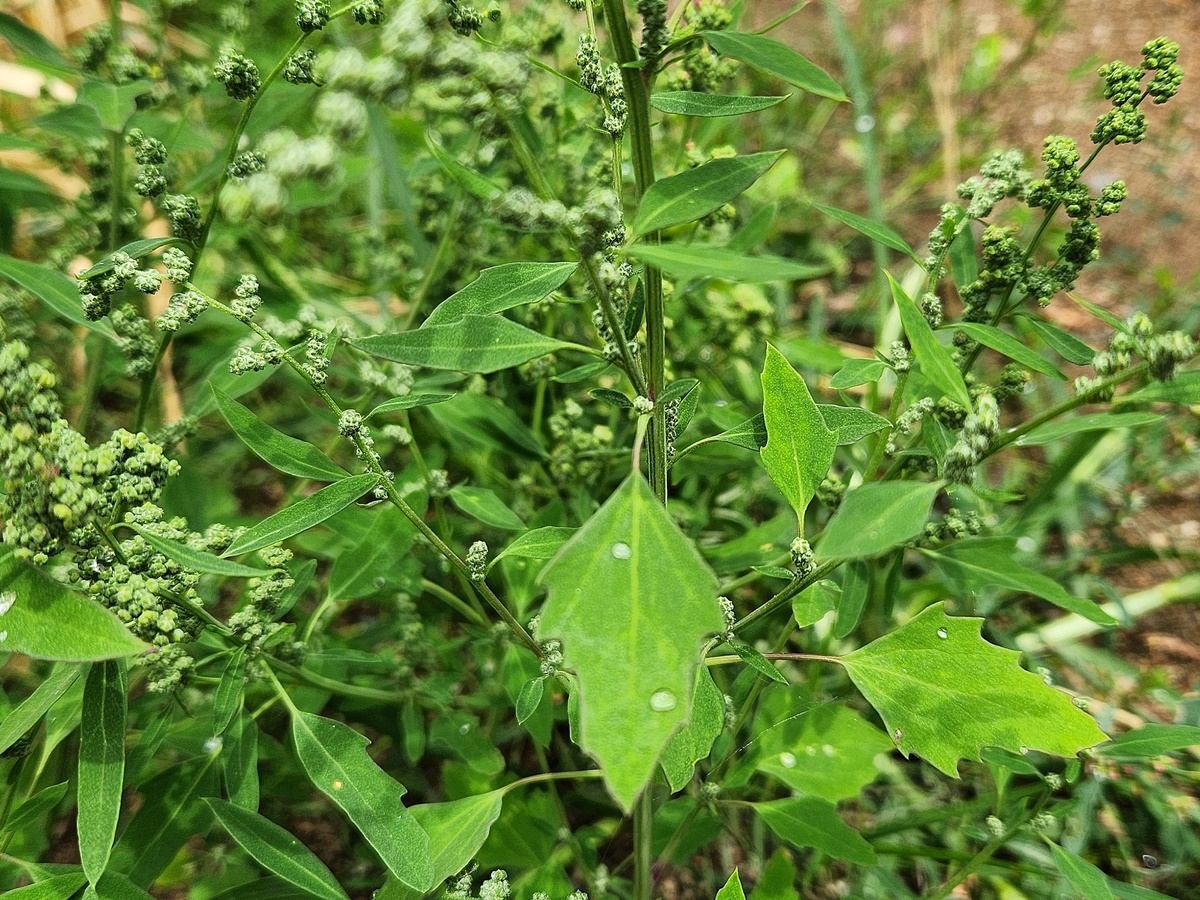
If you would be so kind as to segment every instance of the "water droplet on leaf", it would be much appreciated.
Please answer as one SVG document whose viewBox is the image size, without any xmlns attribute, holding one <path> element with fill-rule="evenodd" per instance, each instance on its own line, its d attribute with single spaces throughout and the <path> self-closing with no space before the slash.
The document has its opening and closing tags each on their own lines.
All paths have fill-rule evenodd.
<svg viewBox="0 0 1200 900">
<path fill-rule="evenodd" d="M 832 745 L 828 744 L 824 744 L 822 747 L 822 751 L 825 756 L 830 757 L 834 756 L 836 751 Z"/>
<path fill-rule="evenodd" d="M 677 703 L 675 695 L 672 692 L 663 690 L 655 693 L 651 696 L 649 703 L 652 710 L 662 712 L 674 709 Z"/>
<path fill-rule="evenodd" d="M 632 551 L 630 546 L 623 542 L 618 542 L 613 545 L 611 551 L 613 558 L 625 560 L 630 559 L 632 555 Z"/>
<path fill-rule="evenodd" d="M 903 732 L 901 728 L 896 728 L 893 735 L 894 742 L 899 743 L 903 737 Z"/>
<path fill-rule="evenodd" d="M 806 754 L 811 757 L 816 755 L 816 748 L 809 744 L 806 748 Z"/>
<path fill-rule="evenodd" d="M 471 728 L 470 723 L 465 723 L 459 727 L 459 733 L 464 735 L 468 734 Z"/>
<path fill-rule="evenodd" d="M 795 755 L 789 752 L 782 752 L 779 757 L 780 764 L 784 767 L 790 769 L 795 767 L 797 761 Z"/>
<path fill-rule="evenodd" d="M 6 614 L 16 601 L 16 594 L 12 592 L 6 592 L 4 593 L 0 593 L 0 616 Z"/>
<path fill-rule="evenodd" d="M 222 748 L 223 744 L 223 739 L 219 736 L 214 736 L 207 739 L 203 746 L 205 752 L 209 754 L 214 754 Z"/>
<path fill-rule="evenodd" d="M 332 784 L 333 790 L 339 791 L 343 789 L 344 783 L 340 780 L 334 780 Z"/>
<path fill-rule="evenodd" d="M 1019 747 L 1019 751 L 1021 755 L 1028 755 L 1031 749 L 1023 745 Z"/>
<path fill-rule="evenodd" d="M 855 129 L 860 133 L 868 133 L 874 129 L 876 122 L 875 118 L 868 114 L 863 114 L 858 117 L 855 122 Z"/>
<path fill-rule="evenodd" d="M 937 631 L 938 638 L 944 640 L 948 638 L 948 629 L 945 627 L 940 627 Z"/>
</svg>

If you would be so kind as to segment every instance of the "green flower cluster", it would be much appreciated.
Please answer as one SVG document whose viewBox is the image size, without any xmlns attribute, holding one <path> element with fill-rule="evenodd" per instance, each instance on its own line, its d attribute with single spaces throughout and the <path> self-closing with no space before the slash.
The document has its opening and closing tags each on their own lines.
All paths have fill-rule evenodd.
<svg viewBox="0 0 1200 900">
<path fill-rule="evenodd" d="M 1156 332 L 1152 322 L 1146 314 L 1138 313 L 1125 320 L 1124 327 L 1112 336 L 1108 349 L 1095 355 L 1092 365 L 1097 377 L 1081 376 L 1074 381 L 1077 392 L 1098 400 L 1111 399 L 1113 388 L 1099 386 L 1103 379 L 1131 366 L 1138 358 L 1146 362 L 1152 379 L 1160 381 L 1172 380 L 1179 365 L 1194 358 L 1200 348 L 1191 336 L 1181 331 Z"/>
<path fill-rule="evenodd" d="M 167 478 L 179 470 L 178 464 L 166 458 L 161 448 L 145 435 L 118 430 L 104 443 L 94 448 L 62 418 L 61 405 L 53 390 L 57 379 L 46 367 L 31 361 L 28 347 L 19 341 L 0 345 L 0 470 L 5 490 L 0 499 L 0 519 L 4 520 L 3 541 L 14 547 L 15 555 L 42 564 L 80 538 L 80 529 L 110 520 L 119 509 L 156 501 Z"/>
<path fill-rule="evenodd" d="M 222 50 L 212 71 L 213 77 L 224 85 L 227 94 L 236 101 L 243 102 L 254 96 L 261 86 L 261 79 L 257 67 L 254 62 L 235 49 L 228 47 Z"/>
<path fill-rule="evenodd" d="M 612 431 L 606 425 L 597 425 L 589 430 L 582 423 L 584 409 L 573 400 L 567 399 L 557 411 L 547 419 L 547 425 L 554 442 L 549 466 L 550 474 L 559 484 L 568 484 L 578 479 L 586 479 L 599 471 L 601 464 L 598 451 L 604 450 L 611 446 L 613 439 Z"/>
<path fill-rule="evenodd" d="M 270 574 L 249 580 L 243 606 L 229 617 L 227 624 L 238 640 L 246 644 L 254 655 L 267 649 L 292 661 L 300 661 L 305 650 L 302 643 L 288 641 L 292 628 L 277 621 L 288 593 L 296 583 L 285 565 L 292 557 L 292 552 L 277 545 L 258 550 L 258 557 L 271 568 Z"/>
<path fill-rule="evenodd" d="M 981 392 L 975 399 L 975 409 L 967 415 L 956 443 L 947 451 L 944 462 L 944 478 L 953 483 L 969 483 L 973 478 L 976 464 L 985 456 L 1000 428 L 999 407 L 994 396 L 989 392 Z"/>
<path fill-rule="evenodd" d="M 296 24 L 306 34 L 323 28 L 329 22 L 331 12 L 329 0 L 296 0 L 295 6 L 296 10 Z"/>
<path fill-rule="evenodd" d="M 666 0 L 638 0 L 637 9 L 642 18 L 643 23 L 640 53 L 642 57 L 651 60 L 659 58 L 669 41 L 670 34 L 668 24 L 668 5 Z"/>
</svg>

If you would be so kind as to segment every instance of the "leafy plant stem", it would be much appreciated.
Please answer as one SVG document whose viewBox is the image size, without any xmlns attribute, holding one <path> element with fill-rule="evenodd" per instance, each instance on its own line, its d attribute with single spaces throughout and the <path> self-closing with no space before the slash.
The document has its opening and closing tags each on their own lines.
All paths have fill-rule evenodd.
<svg viewBox="0 0 1200 900">
<path fill-rule="evenodd" d="M 124 174 L 125 164 L 123 135 L 116 132 L 109 133 L 110 145 L 111 187 L 109 214 L 109 242 L 112 252 L 120 248 L 120 223 L 124 197 Z"/>
<path fill-rule="evenodd" d="M 88 364 L 83 398 L 75 429 L 86 436 L 89 431 L 100 389 L 107 346 L 107 341 L 95 336 L 89 336 L 86 340 L 90 346 L 88 354 Z"/>
<path fill-rule="evenodd" d="M 474 608 L 456 595 L 442 586 L 427 579 L 422 579 L 421 584 L 424 590 L 438 597 L 475 624 L 482 626 L 486 625 L 486 620 L 482 613 Z"/>
<path fill-rule="evenodd" d="M 445 226 L 432 256 L 428 261 L 421 281 L 417 289 L 409 300 L 409 307 L 400 331 L 410 330 L 426 299 L 437 277 L 454 238 L 458 233 L 458 222 L 465 205 L 465 192 L 460 188 L 456 193 L 452 202 Z"/>
<path fill-rule="evenodd" d="M 470 579 L 471 569 L 400 495 L 393 481 L 385 472 L 361 434 L 354 434 L 351 439 L 368 469 L 377 476 L 389 500 L 451 564 L 453 568 L 465 578 Z M 541 659 L 542 649 L 484 581 L 471 582 L 484 600 L 519 639 Z M 316 383 L 302 365 L 294 359 L 290 353 L 283 352 L 283 358 L 298 375 L 305 380 L 332 412 L 340 418 L 344 411 L 324 386 Z M 232 317 L 237 318 L 229 307 L 205 294 L 206 303 Z M 274 343 L 274 338 L 264 329 L 253 321 L 245 324 L 266 341 Z"/>
<path fill-rule="evenodd" d="M 813 661 L 840 663 L 839 657 L 817 654 L 778 652 L 769 652 L 761 655 L 768 660 Z M 708 656 L 704 661 L 706 665 L 710 667 L 733 664 L 744 662 L 743 658 L 736 655 Z"/>
<path fill-rule="evenodd" d="M 272 656 L 268 656 L 269 664 L 267 670 L 275 669 L 300 682 L 337 694 L 393 705 L 398 705 L 408 700 L 408 695 L 396 692 L 392 692 L 346 683 L 320 675 L 309 670 L 298 667 Z M 274 673 L 271 679 L 275 680 Z"/>
<path fill-rule="evenodd" d="M 633 822 L 634 866 L 634 881 L 632 897 L 636 900 L 650 900 L 653 888 L 651 842 L 653 810 L 650 787 L 648 786 L 635 802 L 632 812 Z"/>
<path fill-rule="evenodd" d="M 742 633 L 781 607 L 806 588 L 820 580 L 840 566 L 844 560 L 831 559 L 823 562 L 805 577 L 796 579 L 763 604 L 734 624 L 732 629 L 735 634 Z"/>
</svg>

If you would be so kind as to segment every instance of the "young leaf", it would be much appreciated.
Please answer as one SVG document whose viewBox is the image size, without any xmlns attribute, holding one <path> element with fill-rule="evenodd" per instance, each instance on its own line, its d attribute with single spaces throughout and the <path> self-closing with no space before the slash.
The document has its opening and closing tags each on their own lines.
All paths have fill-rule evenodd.
<svg viewBox="0 0 1200 900">
<path fill-rule="evenodd" d="M 282 472 L 302 478 L 324 481 L 337 481 L 345 478 L 348 473 L 334 463 L 312 444 L 283 434 L 264 422 L 245 406 L 227 395 L 218 386 L 209 384 L 220 412 L 235 433 L 249 449 L 270 465 Z"/>
<path fill-rule="evenodd" d="M 828 264 L 812 265 L 772 256 L 748 256 L 741 252 L 710 244 L 639 244 L 629 248 L 627 253 L 677 278 L 714 278 L 743 283 L 758 283 L 776 281 L 809 280 L 829 272 Z"/>
<path fill-rule="evenodd" d="M 221 768 L 227 795 L 232 803 L 250 811 L 257 811 L 259 804 L 259 783 L 257 767 L 258 757 L 258 728 L 255 718 L 244 712 L 237 712 L 224 733 L 221 756 Z"/>
<path fill-rule="evenodd" d="M 605 361 L 596 361 L 598 362 L 587 363 L 551 377 L 552 382 L 564 384 L 573 384 L 592 379 L 607 369 L 611 364 Z"/>
<path fill-rule="evenodd" d="M 11 900 L 67 900 L 75 895 L 87 882 L 86 876 L 79 872 L 69 872 L 51 876 L 41 881 L 4 893 Z M 0 22 L 8 16 L 0 15 Z"/>
<path fill-rule="evenodd" d="M 392 412 L 411 409 L 448 401 L 458 395 L 453 392 L 430 392 L 418 394 L 409 394 L 386 401 L 373 409 L 364 419 L 368 420 L 375 416 Z"/>
<path fill-rule="evenodd" d="M 484 269 L 476 280 L 438 305 L 424 322 L 422 328 L 454 322 L 466 315 L 486 315 L 498 313 L 522 305 L 539 301 L 562 286 L 577 268 L 577 262 L 521 262 Z"/>
<path fill-rule="evenodd" d="M 1034 317 L 1021 317 L 1046 343 L 1067 361 L 1077 365 L 1089 365 L 1095 356 L 1095 351 L 1089 346 L 1068 333 L 1052 325 Z"/>
<path fill-rule="evenodd" d="M 246 647 L 238 647 L 233 652 L 224 670 L 213 699 L 213 735 L 220 735 L 224 733 L 230 722 L 241 708 L 246 669 Z"/>
<path fill-rule="evenodd" d="M 729 31 L 706 31 L 699 34 L 717 53 L 740 61 L 760 71 L 777 76 L 783 80 L 810 93 L 838 101 L 848 100 L 840 86 L 823 70 L 787 46 L 773 39 L 761 35 L 740 33 Z"/>
<path fill-rule="evenodd" d="M 426 144 L 432 154 L 456 183 L 469 193 L 483 200 L 490 200 L 503 193 L 503 189 L 489 179 L 462 164 L 443 149 L 427 133 Z"/>
<path fill-rule="evenodd" d="M 829 470 L 837 444 L 837 435 L 828 428 L 801 377 L 775 348 L 769 344 L 761 379 L 764 401 L 763 415 L 768 438 L 759 455 L 768 473 L 795 511 L 802 535 L 805 512 L 817 488 Z"/>
<path fill-rule="evenodd" d="M 1067 611 L 1075 613 L 1103 627 L 1112 627 L 1119 623 L 1095 602 L 1071 595 L 1055 580 L 1017 562 L 1016 539 L 1012 537 L 994 537 L 955 542 L 935 551 L 925 551 L 928 555 L 942 563 L 948 570 L 976 588 L 998 587 L 1040 597 Z"/>
<path fill-rule="evenodd" d="M 230 577 L 260 578 L 269 574 L 269 570 L 248 566 L 218 557 L 156 534 L 140 526 L 126 524 L 121 527 L 127 527 L 133 530 L 151 546 L 167 557 L 194 572 L 212 574 Z"/>
<path fill-rule="evenodd" d="M 541 702 L 544 692 L 544 676 L 530 679 L 522 687 L 515 706 L 516 716 L 519 724 L 524 724 L 536 711 Z"/>
<path fill-rule="evenodd" d="M 153 82 L 143 79 L 119 85 L 91 78 L 85 78 L 78 92 L 78 102 L 95 110 L 105 130 L 118 134 L 122 132 L 128 119 L 136 112 L 136 99 L 154 89 Z"/>
<path fill-rule="evenodd" d="M 1097 748 L 1095 752 L 1111 758 L 1124 759 L 1149 758 L 1200 746 L 1200 727 L 1191 725 L 1148 724 L 1124 733 Z"/>
<path fill-rule="evenodd" d="M 18 806 L 9 817 L 0 831 L 6 831 L 13 834 L 20 834 L 24 828 L 35 826 L 39 819 L 59 804 L 66 795 L 70 783 L 62 782 L 43 789 Z"/>
<path fill-rule="evenodd" d="M 491 489 L 458 485 L 450 490 L 449 497 L 456 507 L 468 515 L 487 525 L 504 530 L 524 530 L 525 524 Z"/>
<path fill-rule="evenodd" d="M 1067 380 L 1065 375 L 1034 351 L 1002 330 L 986 324 L 966 322 L 960 322 L 953 325 L 974 340 L 1006 356 L 1029 369 L 1062 380 Z"/>
<path fill-rule="evenodd" d="M 785 151 L 774 151 L 712 160 L 701 165 L 658 180 L 646 190 L 631 225 L 631 241 L 649 233 L 697 220 L 735 199 L 778 161 Z"/>
<path fill-rule="evenodd" d="M 84 314 L 78 289 L 75 282 L 61 273 L 37 264 L 0 254 L 0 273 L 34 295 L 61 317 L 75 324 L 80 325 L 115 341 L 117 337 L 110 324 L 102 321 L 95 322 L 88 319 Z"/>
<path fill-rule="evenodd" d="M 633 409 L 633 403 L 622 392 L 604 388 L 597 388 L 592 390 L 588 393 L 595 399 L 613 406 L 619 409 Z"/>
<path fill-rule="evenodd" d="M 730 646 L 741 659 L 751 668 L 776 683 L 788 684 L 787 678 L 780 673 L 771 662 L 752 646 L 736 639 Z"/>
<path fill-rule="evenodd" d="M 1086 900 L 1114 900 L 1114 896 L 1109 886 L 1107 878 L 1100 869 L 1078 856 L 1064 849 L 1055 843 L 1047 840 L 1055 865 L 1059 871 Z"/>
<path fill-rule="evenodd" d="M 902 324 L 923 373 L 932 385 L 968 411 L 974 408 L 962 376 L 946 348 L 938 342 L 928 322 L 900 285 L 888 274 L 888 279 L 894 301 L 898 308 Z"/>
<path fill-rule="evenodd" d="M 557 554 L 539 577 L 550 592 L 542 613 L 541 634 L 562 638 L 567 666 L 577 671 L 581 726 L 578 743 L 601 763 L 609 790 L 626 811 L 651 778 L 664 745 L 687 718 L 702 637 L 722 630 L 723 620 L 716 601 L 718 581 L 693 544 L 680 531 L 640 474 L 633 473 Z"/>
<path fill-rule="evenodd" d="M 940 487 L 937 483 L 895 481 L 866 483 L 847 493 L 842 503 L 831 518 L 817 547 L 817 553 L 827 558 L 861 559 L 874 557 L 919 535 L 923 528 Z"/>
<path fill-rule="evenodd" d="M 859 833 L 845 824 L 838 815 L 833 804 L 818 797 L 806 796 L 752 804 L 755 811 L 781 840 L 799 849 L 814 848 L 837 858 L 861 865 L 874 865 L 877 860 L 873 848 Z"/>
<path fill-rule="evenodd" d="M 559 526 L 547 526 L 529 531 L 515 539 L 491 560 L 488 565 L 489 569 L 504 557 L 512 557 L 544 560 L 552 558 L 567 540 L 576 533 L 577 529 Z"/>
<path fill-rule="evenodd" d="M 836 438 L 838 446 L 852 444 L 865 436 L 889 426 L 890 422 L 886 418 L 859 407 L 849 407 L 830 404 L 816 404 L 827 427 L 836 434 Z"/>
<path fill-rule="evenodd" d="M 276 513 L 252 527 L 238 537 L 221 556 L 225 557 L 236 556 L 285 540 L 326 520 L 354 502 L 377 483 L 378 479 L 372 472 L 346 478 L 325 487 L 308 497 Z"/>
<path fill-rule="evenodd" d="M 124 663 L 117 659 L 92 664 L 84 689 L 78 769 L 78 810 L 77 829 L 81 862 L 90 884 L 94 885 L 107 867 L 115 836 L 121 808 L 125 762 L 125 730 L 127 683 Z"/>
<path fill-rule="evenodd" d="M 1100 307 L 1080 297 L 1073 294 L 1069 294 L 1074 301 L 1094 316 L 1107 324 L 1118 332 L 1129 333 L 1129 326 L 1119 318 Z"/>
<path fill-rule="evenodd" d="M 66 588 L 46 575 L 41 569 L 16 558 L 8 548 L 0 547 L 0 649 L 41 659 L 84 662 L 130 656 L 149 649 L 147 645 L 128 631 L 115 615 L 91 600 Z"/>
<path fill-rule="evenodd" d="M 1132 412 L 1128 413 L 1098 413 L 1088 414 L 1056 422 L 1049 422 L 1018 438 L 1016 442 L 1018 446 L 1031 446 L 1042 445 L 1086 431 L 1109 431 L 1122 428 L 1134 428 L 1162 421 L 1164 416 L 1156 413 L 1144 412 Z"/>
<path fill-rule="evenodd" d="M 206 798 L 205 802 L 210 806 L 220 824 L 249 855 L 267 870 L 312 895 L 327 900 L 347 900 L 347 895 L 327 867 L 293 835 L 270 820 L 254 812 L 215 798 Z"/>
<path fill-rule="evenodd" d="M 975 243 L 974 234 L 969 223 L 965 223 L 958 231 L 951 244 L 949 254 L 951 272 L 954 283 L 960 292 L 975 281 L 978 277 L 978 264 L 975 253 Z M 958 209 L 965 216 L 965 210 Z"/>
<path fill-rule="evenodd" d="M 870 595 L 871 577 L 871 569 L 867 563 L 860 561 L 850 562 L 846 567 L 832 632 L 835 638 L 843 639 L 852 633 L 860 620 Z"/>
<path fill-rule="evenodd" d="M 788 569 L 778 566 L 751 566 L 752 570 L 767 577 L 789 581 L 793 580 L 797 577 L 796 573 Z"/>
<path fill-rule="evenodd" d="M 883 361 L 875 359 L 856 359 L 848 360 L 830 381 L 830 387 L 836 390 L 843 390 L 851 388 L 877 380 L 888 367 Z"/>
<path fill-rule="evenodd" d="M 714 742 L 724 729 L 725 719 L 725 705 L 724 696 L 716 686 L 708 669 L 705 665 L 697 673 L 689 722 L 675 734 L 664 750 L 661 759 L 661 764 L 673 792 L 681 791 L 692 778 L 695 763 L 709 756 Z"/>
<path fill-rule="evenodd" d="M 586 348 L 546 336 L 499 316 L 466 315 L 454 322 L 400 333 L 376 335 L 348 340 L 350 344 L 367 353 L 393 361 L 428 368 L 487 374 L 516 366 L 562 349 L 575 349 L 591 352 Z"/>
<path fill-rule="evenodd" d="M 664 113 L 700 117 L 721 117 L 736 116 L 769 108 L 790 98 L 791 94 L 780 96 L 734 96 L 692 91 L 670 91 L 652 93 L 649 102 L 652 107 Z"/>
<path fill-rule="evenodd" d="M 854 229 L 870 239 L 910 257 L 920 264 L 924 263 L 901 236 L 889 228 L 857 214 L 837 208 L 814 203 L 815 208 L 826 215 Z"/>
<path fill-rule="evenodd" d="M 716 900 L 745 900 L 744 890 L 740 882 L 740 878 L 737 869 L 731 874 L 725 884 L 718 892 L 716 896 Z"/>
<path fill-rule="evenodd" d="M 810 586 L 795 597 L 792 602 L 793 617 L 800 628 L 806 628 L 814 624 L 835 608 L 840 590 L 837 585 L 829 581 L 820 581 Z"/>
<path fill-rule="evenodd" d="M 767 443 L 768 436 L 764 414 L 759 414 L 715 436 L 711 440 L 729 443 L 749 450 L 758 451 Z"/>
<path fill-rule="evenodd" d="M 188 241 L 177 237 L 160 237 L 143 239 L 131 242 L 121 247 L 118 252 L 124 253 L 133 259 L 138 260 L 160 249 L 177 244 L 191 246 Z M 78 278 L 89 278 L 111 271 L 116 265 L 112 258 L 113 254 L 109 254 L 100 261 L 83 272 L 79 273 Z"/>
<path fill-rule="evenodd" d="M 415 820 L 428 836 L 432 875 L 430 884 L 435 885 L 460 871 L 476 856 L 501 812 L 505 788 L 448 802 L 417 805 L 409 810 Z"/>
<path fill-rule="evenodd" d="M 77 680 L 81 671 L 81 666 L 53 666 L 50 675 L 40 682 L 31 695 L 14 709 L 10 709 L 0 721 L 0 753 L 6 751 L 17 741 L 27 733 L 66 692 Z"/>
<path fill-rule="evenodd" d="M 841 658 L 850 678 L 880 714 L 898 749 L 907 756 L 914 751 L 944 773 L 956 778 L 958 759 L 978 760 L 982 746 L 994 746 L 1019 752 L 1031 749 L 1067 757 L 1106 739 L 1090 716 L 1076 708 L 1067 696 L 1016 664 L 1020 653 L 991 645 L 979 637 L 983 619 L 947 617 L 940 602 L 931 606 L 893 632 Z"/>
<path fill-rule="evenodd" d="M 417 821 L 400 802 L 407 789 L 379 768 L 365 751 L 368 740 L 342 723 L 297 710 L 292 713 L 292 739 L 299 760 L 315 786 L 341 808 L 376 851 L 387 867 L 401 882 L 416 890 L 425 891 L 434 885 L 433 869 L 426 835 Z"/>
<path fill-rule="evenodd" d="M 390 584 L 395 585 L 396 581 L 391 576 L 400 572 L 397 561 L 404 559 L 416 537 L 416 528 L 395 506 L 387 505 L 377 511 L 370 528 L 359 543 L 338 555 L 330 571 L 328 586 L 328 597 L 330 601 L 360 598 L 373 594 Z M 377 583 L 377 579 L 383 579 L 383 584 Z"/>
<path fill-rule="evenodd" d="M 1152 382 L 1143 388 L 1130 394 L 1118 398 L 1118 402 L 1163 402 L 1189 406 L 1200 404 L 1200 371 L 1178 372 L 1172 380 L 1164 382 Z"/>
</svg>

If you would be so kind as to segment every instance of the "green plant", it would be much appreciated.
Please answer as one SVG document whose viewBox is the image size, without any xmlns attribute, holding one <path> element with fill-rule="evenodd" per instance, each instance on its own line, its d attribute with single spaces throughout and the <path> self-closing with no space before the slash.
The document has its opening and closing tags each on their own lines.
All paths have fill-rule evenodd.
<svg viewBox="0 0 1200 900">
<path fill-rule="evenodd" d="M 81 85 L 71 128 L 89 167 L 90 197 L 60 214 L 42 264 L 0 256 L 0 271 L 25 292 L 10 302 L 0 353 L 0 639 L 14 652 L 50 662 L 0 722 L 7 763 L 3 873 L 14 896 L 141 896 L 172 883 L 200 896 L 652 896 L 662 865 L 686 866 L 708 847 L 737 847 L 763 898 L 824 891 L 838 878 L 862 896 L 947 896 L 969 877 L 1051 897 L 1055 871 L 1085 896 L 1155 896 L 1113 877 L 1086 859 L 1086 842 L 1063 828 L 1117 762 L 1183 751 L 1198 742 L 1195 725 L 1147 724 L 1107 742 L 1078 688 L 1071 695 L 1023 668 L 1012 645 L 1046 618 L 1032 596 L 1105 629 L 1122 623 L 1029 551 L 1051 546 L 1055 485 L 1068 478 L 1101 436 L 1156 425 L 1152 404 L 1193 404 L 1199 384 L 1189 335 L 1075 299 L 1114 330 L 1101 353 L 1039 316 L 1098 254 L 1097 219 L 1114 214 L 1126 195 L 1120 182 L 1093 193 L 1082 178 L 1107 145 L 1138 141 L 1146 131 L 1142 103 L 1167 101 L 1179 87 L 1178 47 L 1149 42 L 1140 65 L 1103 67 L 1110 110 L 1099 119 L 1087 159 L 1062 135 L 1046 139 L 1040 179 L 1015 152 L 998 154 L 960 188 L 919 255 L 894 230 L 832 205 L 817 209 L 912 262 L 889 278 L 872 357 L 792 337 L 790 286 L 828 273 L 828 263 L 789 248 L 776 220 L 790 186 L 781 150 L 737 154 L 722 123 L 786 101 L 722 93 L 741 64 L 817 98 L 846 99 L 819 67 L 767 35 L 734 30 L 741 5 L 637 3 L 638 22 L 620 0 L 478 9 L 457 2 L 165 6 L 146 57 L 126 41 L 116 12 L 75 67 L 10 18 L 1 19 L 9 42 Z M 87 366 L 72 423 L 50 368 L 35 357 L 69 353 L 70 341 L 23 298 L 86 330 Z M 226 100 L 166 40 L 168 23 L 232 41 L 206 61 Z M 76 806 L 80 866 L 47 863 L 46 822 Z M 75 284 L 59 266 L 95 243 L 108 248 Z M 323 862 L 292 833 L 334 834 L 339 851 Z M 1043 468 L 994 461 L 1069 441 Z M 725 858 L 701 890 L 724 883 L 719 896 L 738 896 L 742 884 Z M 979 788 L 969 797 L 910 756 L 954 777 L 964 760 Z M 150 208 L 171 222 L 172 237 L 144 237 Z M 1173 863 L 1194 873 L 1200 853 L 1182 837 Z M 1003 224 L 1010 207 L 1041 215 L 1027 228 Z M 162 414 L 177 379 L 188 416 Z M 1129 850 L 1103 861 L 1111 875 L 1128 876 Z M 53 109 L 24 124 L 32 136 L 54 128 Z M 214 133 L 226 136 L 214 163 L 203 150 Z"/>
</svg>

